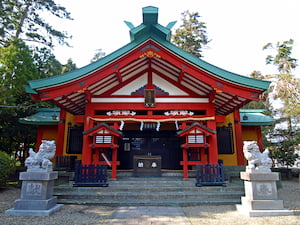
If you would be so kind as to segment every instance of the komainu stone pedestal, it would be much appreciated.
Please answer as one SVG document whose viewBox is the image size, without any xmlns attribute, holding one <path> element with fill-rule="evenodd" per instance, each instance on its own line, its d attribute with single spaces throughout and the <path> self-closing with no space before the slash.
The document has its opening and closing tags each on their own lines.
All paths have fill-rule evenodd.
<svg viewBox="0 0 300 225">
<path fill-rule="evenodd" d="M 57 197 L 53 196 L 53 190 L 54 180 L 58 178 L 58 173 L 53 171 L 47 172 L 42 172 L 37 171 L 33 172 L 26 172 L 20 173 L 20 180 L 22 180 L 21 198 L 14 201 L 14 208 L 5 211 L 6 215 L 25 216 L 48 216 L 52 213 L 60 209 L 64 205 L 60 204 L 57 204 Z"/>
<path fill-rule="evenodd" d="M 241 172 L 241 179 L 244 180 L 245 193 L 245 197 L 241 197 L 241 205 L 237 205 L 237 208 L 240 213 L 247 215 L 251 217 L 268 216 L 280 216 L 293 215 L 293 211 L 284 209 L 283 204 L 283 200 L 278 200 L 276 181 L 279 180 L 279 174 L 274 172 L 258 172 L 260 173 L 252 172 Z"/>
</svg>

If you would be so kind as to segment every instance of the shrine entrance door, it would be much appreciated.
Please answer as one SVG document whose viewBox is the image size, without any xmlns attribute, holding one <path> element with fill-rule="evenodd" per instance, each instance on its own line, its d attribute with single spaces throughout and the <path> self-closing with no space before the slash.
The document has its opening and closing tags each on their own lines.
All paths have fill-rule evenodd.
<svg viewBox="0 0 300 225">
<path fill-rule="evenodd" d="M 182 152 L 180 146 L 180 141 L 175 131 L 160 131 L 152 130 L 138 131 L 123 131 L 123 137 L 124 138 L 120 139 L 118 156 L 118 161 L 120 161 L 120 169 L 133 169 L 133 155 L 157 155 L 161 156 L 162 160 L 162 169 L 177 170 L 182 169 L 180 162 L 182 159 Z"/>
</svg>

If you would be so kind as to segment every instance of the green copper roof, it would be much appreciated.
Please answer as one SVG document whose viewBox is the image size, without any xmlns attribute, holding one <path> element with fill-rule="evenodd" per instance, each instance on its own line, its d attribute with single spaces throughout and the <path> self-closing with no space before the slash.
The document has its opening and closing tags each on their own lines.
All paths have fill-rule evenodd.
<svg viewBox="0 0 300 225">
<path fill-rule="evenodd" d="M 171 34 L 171 28 L 174 26 L 175 22 L 170 22 L 166 27 L 157 23 L 158 15 L 158 8 L 150 6 L 143 8 L 143 23 L 135 28 L 131 22 L 125 21 L 125 22 L 130 29 L 130 34 L 131 42 L 112 53 L 101 59 L 80 69 L 61 75 L 39 80 L 29 81 L 29 86 L 25 87 L 28 93 L 35 93 L 39 89 L 65 83 L 66 82 L 81 78 L 95 71 L 116 60 L 145 42 L 150 39 L 154 41 L 163 47 L 192 64 L 203 69 L 209 73 L 227 81 L 241 85 L 261 90 L 263 91 L 268 89 L 270 82 L 255 79 L 230 72 L 222 69 L 192 55 L 179 48 L 170 42 Z"/>
<path fill-rule="evenodd" d="M 262 113 L 266 110 L 260 109 L 240 109 L 240 118 L 242 125 L 247 126 L 257 126 L 270 125 L 274 125 L 275 121 L 272 117 L 265 115 Z"/>
<path fill-rule="evenodd" d="M 57 125 L 59 120 L 60 110 L 59 108 L 40 108 L 35 110 L 38 112 L 30 116 L 24 118 L 20 118 L 19 121 L 19 122 L 23 124 L 38 125 Z"/>
</svg>

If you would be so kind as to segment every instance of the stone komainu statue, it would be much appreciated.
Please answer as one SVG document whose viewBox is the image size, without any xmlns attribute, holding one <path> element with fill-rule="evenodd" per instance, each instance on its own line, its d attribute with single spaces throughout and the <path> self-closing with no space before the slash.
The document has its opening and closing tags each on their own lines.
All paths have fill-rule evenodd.
<svg viewBox="0 0 300 225">
<path fill-rule="evenodd" d="M 55 155 L 56 147 L 54 139 L 50 141 L 46 140 L 42 140 L 42 144 L 41 144 L 38 152 L 35 152 L 31 149 L 29 149 L 29 155 L 30 155 L 25 161 L 25 166 L 27 167 L 27 171 L 52 171 L 52 162 L 49 160 L 52 159 Z"/>
<path fill-rule="evenodd" d="M 271 169 L 272 163 L 272 161 L 269 156 L 269 152 L 267 148 L 264 152 L 260 152 L 257 144 L 256 141 L 245 141 L 244 143 L 243 150 L 245 158 L 248 160 L 248 165 L 245 169 L 249 172 L 271 172 L 270 167 Z"/>
</svg>

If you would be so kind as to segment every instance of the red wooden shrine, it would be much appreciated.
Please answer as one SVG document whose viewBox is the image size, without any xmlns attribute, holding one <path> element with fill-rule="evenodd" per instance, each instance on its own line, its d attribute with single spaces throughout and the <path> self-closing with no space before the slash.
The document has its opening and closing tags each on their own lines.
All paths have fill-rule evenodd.
<svg viewBox="0 0 300 225">
<path fill-rule="evenodd" d="M 84 132 L 83 133 L 84 142 L 87 147 L 82 150 L 84 150 L 82 160 L 82 164 L 107 165 L 112 168 L 112 179 L 116 179 L 117 166 L 121 163 L 117 160 L 118 138 L 122 137 L 122 133 L 114 129 L 105 123 L 101 123 Z"/>
<path fill-rule="evenodd" d="M 181 146 L 183 154 L 183 161 L 179 162 L 183 166 L 184 174 L 184 178 L 188 178 L 188 166 L 193 166 L 203 164 L 218 164 L 218 155 L 217 148 L 215 148 L 216 144 L 216 131 L 209 128 L 197 122 L 195 122 L 190 126 L 183 130 L 178 132 L 178 136 L 183 138 L 183 143 Z"/>
<path fill-rule="evenodd" d="M 158 9 L 154 7 L 144 7 L 143 12 L 143 23 L 135 28 L 130 22 L 125 23 L 130 27 L 130 43 L 94 63 L 80 69 L 62 75 L 40 80 L 30 81 L 27 90 L 35 100 L 50 100 L 61 108 L 61 121 L 58 133 L 64 135 L 67 125 L 62 122 L 66 120 L 66 111 L 72 116 L 72 123 L 83 127 L 82 164 L 112 164 L 112 178 L 116 178 L 117 167 L 125 163 L 124 156 L 130 161 L 134 150 L 139 155 L 144 147 L 151 148 L 151 144 L 157 147 L 161 153 L 169 151 L 164 157 L 172 160 L 182 166 L 184 171 L 184 178 L 188 178 L 188 167 L 207 163 L 214 164 L 218 163 L 217 123 L 225 123 L 225 117 L 234 112 L 234 127 L 236 135 L 235 143 L 238 160 L 238 164 L 243 164 L 240 128 L 240 119 L 237 115 L 239 108 L 253 100 L 258 101 L 261 95 L 269 87 L 269 82 L 262 81 L 232 73 L 212 65 L 178 48 L 170 42 L 172 22 L 165 27 L 157 23 Z M 175 148 L 168 143 L 162 143 L 163 140 L 170 140 L 167 135 L 161 138 L 160 143 L 155 143 L 159 136 L 155 132 L 176 132 L 183 141 Z M 147 130 L 148 146 L 142 143 L 137 147 L 135 141 L 140 140 L 145 140 L 147 136 L 141 136 Z M 57 153 L 63 154 L 63 140 L 59 139 Z M 177 148 L 182 150 L 182 159 L 178 159 Z M 163 157 L 163 167 L 170 168 Z M 127 136 L 130 132 L 134 132 L 135 136 Z M 169 146 L 167 151 L 164 146 Z"/>
</svg>

